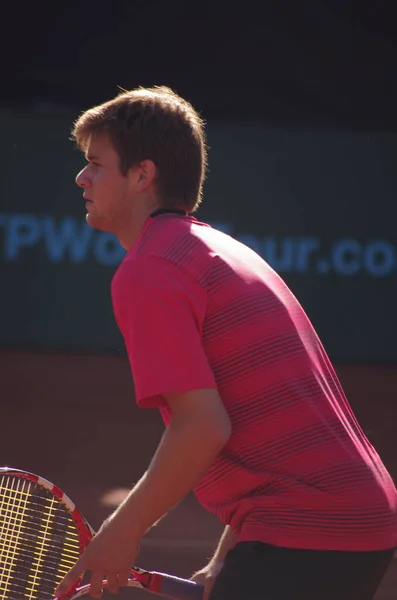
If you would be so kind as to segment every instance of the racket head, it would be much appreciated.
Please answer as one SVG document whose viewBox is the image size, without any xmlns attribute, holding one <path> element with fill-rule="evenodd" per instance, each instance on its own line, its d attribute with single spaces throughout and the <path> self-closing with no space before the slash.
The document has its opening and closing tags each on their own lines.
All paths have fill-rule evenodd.
<svg viewBox="0 0 397 600">
<path fill-rule="evenodd" d="M 0 599 L 5 600 L 51 600 L 59 583 L 75 563 L 93 537 L 93 530 L 66 494 L 54 484 L 39 476 L 29 472 L 9 467 L 0 467 Z M 65 595 L 70 596 L 80 581 Z"/>
</svg>

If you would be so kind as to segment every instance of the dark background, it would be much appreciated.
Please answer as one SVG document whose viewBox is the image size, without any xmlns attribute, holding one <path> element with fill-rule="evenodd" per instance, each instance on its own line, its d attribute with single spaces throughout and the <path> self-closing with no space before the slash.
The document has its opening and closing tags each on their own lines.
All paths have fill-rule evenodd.
<svg viewBox="0 0 397 600">
<path fill-rule="evenodd" d="M 207 120 L 210 146 L 210 171 L 198 217 L 225 228 L 269 257 L 269 247 L 276 239 L 276 267 L 305 306 L 336 365 L 355 412 L 395 478 L 397 474 L 395 437 L 397 376 L 396 325 L 397 280 L 396 191 L 397 22 L 395 2 L 378 0 L 275 0 L 244 3 L 135 0 L 113 2 L 7 2 L 2 11 L 0 123 L 0 347 L 1 400 L 5 417 L 0 445 L 0 463 L 33 470 L 64 487 L 96 526 L 145 469 L 163 428 L 157 414 L 134 407 L 133 385 L 122 343 L 111 312 L 109 283 L 117 265 L 115 243 L 92 231 L 88 252 L 79 260 L 70 250 L 60 251 L 55 233 L 71 218 L 76 231 L 63 230 L 65 244 L 84 224 L 83 203 L 73 180 L 83 161 L 68 139 L 71 126 L 80 111 L 113 97 L 122 88 L 166 84 L 191 101 Z M 220 526 L 189 497 L 149 535 L 142 547 L 141 565 L 187 575 L 210 555 Z M 308 238 L 322 247 L 301 267 L 299 243 Z M 393 568 L 378 598 L 392 598 L 395 575 Z M 119 495 L 106 505 L 106 494 L 119 488 Z"/>
<path fill-rule="evenodd" d="M 221 120 L 256 119 L 281 126 L 303 124 L 390 129 L 396 126 L 396 12 L 394 2 L 385 0 L 306 0 L 298 3 L 288 0 L 247 1 L 235 4 L 219 0 L 198 2 L 179 0 L 121 0 L 113 3 L 72 1 L 68 2 L 8 2 L 3 19 L 3 80 L 5 84 L 3 99 L 24 107 L 35 101 L 50 102 L 83 107 L 103 101 L 114 95 L 117 84 L 128 89 L 139 85 L 168 84 L 192 101 L 207 117 Z"/>
<path fill-rule="evenodd" d="M 397 82 L 395 71 L 397 52 L 395 7 L 392 2 L 309 0 L 301 3 L 283 0 L 243 3 L 121 0 L 117 2 L 8 3 L 3 18 L 0 160 L 3 174 L 0 185 L 0 261 L 2 292 L 0 299 L 0 347 L 123 354 L 123 345 L 110 310 L 109 283 L 121 255 L 108 236 L 90 231 L 90 248 L 80 261 L 73 250 L 59 251 L 59 235 L 66 245 L 78 234 L 63 229 L 68 218 L 81 233 L 84 223 L 82 196 L 73 181 L 84 162 L 69 138 L 72 123 L 82 110 L 115 96 L 119 86 L 127 89 L 142 85 L 168 85 L 190 100 L 208 121 L 210 172 L 205 188 L 205 200 L 197 215 L 254 246 L 285 278 L 306 309 L 333 360 L 341 363 L 396 364 L 397 240 L 395 224 L 397 219 L 395 166 L 397 158 L 396 114 Z M 306 243 L 317 248 L 307 256 L 302 249 Z M 81 309 L 95 304 L 95 312 Z"/>
</svg>

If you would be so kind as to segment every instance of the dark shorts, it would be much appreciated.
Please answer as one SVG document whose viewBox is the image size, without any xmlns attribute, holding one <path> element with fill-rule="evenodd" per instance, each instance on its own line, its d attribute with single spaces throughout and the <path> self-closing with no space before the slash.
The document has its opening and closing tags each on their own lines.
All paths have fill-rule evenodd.
<svg viewBox="0 0 397 600">
<path fill-rule="evenodd" d="M 302 550 L 277 547 L 258 542 L 243 542 L 237 544 L 235 548 L 228 553 L 225 564 L 216 581 L 209 600 L 372 600 L 393 557 L 393 550 L 366 552 L 347 552 Z"/>
</svg>

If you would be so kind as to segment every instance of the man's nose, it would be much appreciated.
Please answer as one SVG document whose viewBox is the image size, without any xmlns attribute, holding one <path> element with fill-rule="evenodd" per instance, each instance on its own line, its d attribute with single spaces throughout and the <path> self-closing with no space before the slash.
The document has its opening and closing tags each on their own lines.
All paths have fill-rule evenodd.
<svg viewBox="0 0 397 600">
<path fill-rule="evenodd" d="M 86 169 L 88 168 L 86 167 L 80 171 L 76 177 L 76 184 L 80 187 L 84 189 L 88 188 L 90 184 L 88 175 Z"/>
</svg>

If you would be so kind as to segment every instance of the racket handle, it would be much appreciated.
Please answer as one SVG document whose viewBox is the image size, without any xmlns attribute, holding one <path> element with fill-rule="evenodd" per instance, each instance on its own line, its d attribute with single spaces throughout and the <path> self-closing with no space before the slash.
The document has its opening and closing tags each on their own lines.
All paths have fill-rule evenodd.
<svg viewBox="0 0 397 600">
<path fill-rule="evenodd" d="M 153 573 L 153 575 L 161 576 L 161 595 L 176 600 L 202 600 L 204 589 L 202 585 L 190 580 L 188 580 L 162 573 Z"/>
<path fill-rule="evenodd" d="M 204 590 L 203 586 L 192 581 L 183 579 L 166 574 L 155 572 L 150 572 L 152 585 L 146 589 L 135 579 L 130 579 L 127 586 L 136 588 L 145 589 L 149 592 L 156 594 L 175 600 L 202 600 Z M 88 584 L 76 589 L 75 593 L 71 596 L 63 596 L 63 598 L 70 598 L 70 600 L 77 600 L 89 594 L 90 585 Z M 107 588 L 107 581 L 103 580 L 103 587 Z M 54 598 L 53 600 L 58 600 Z"/>
</svg>

